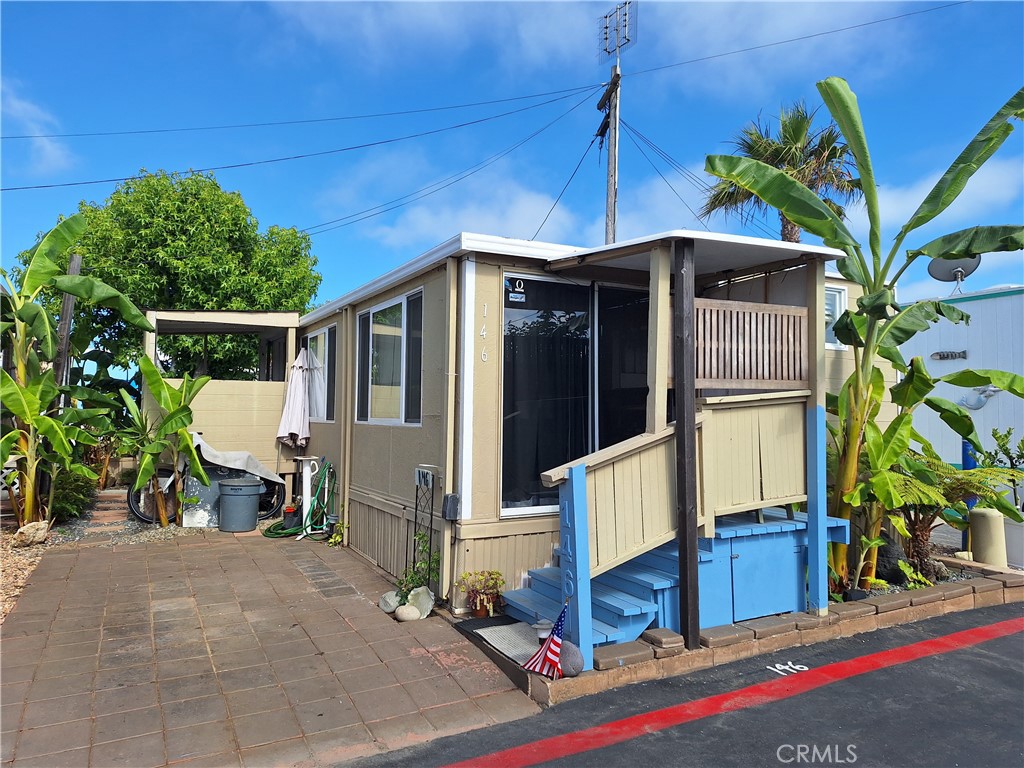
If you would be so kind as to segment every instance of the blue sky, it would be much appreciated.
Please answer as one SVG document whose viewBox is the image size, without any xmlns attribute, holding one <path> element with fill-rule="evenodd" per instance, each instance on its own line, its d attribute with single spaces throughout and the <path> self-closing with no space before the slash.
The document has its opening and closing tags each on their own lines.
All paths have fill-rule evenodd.
<svg viewBox="0 0 1024 768">
<path fill-rule="evenodd" d="M 3 188 L 125 177 L 144 169 L 189 170 L 323 152 L 433 131 L 427 136 L 309 158 L 216 171 L 222 187 L 240 192 L 264 229 L 271 224 L 309 228 L 400 198 L 494 158 L 544 127 L 540 133 L 464 180 L 398 209 L 314 235 L 312 246 L 324 278 L 317 301 L 330 300 L 462 231 L 531 239 L 586 149 L 602 117 L 594 108 L 611 64 L 598 58 L 598 21 L 615 3 L 377 3 L 88 3 L 6 2 L 2 2 L 2 182 Z M 623 53 L 622 116 L 634 129 L 703 180 L 704 155 L 731 151 L 727 142 L 747 122 L 800 98 L 817 106 L 816 81 L 835 74 L 846 78 L 858 95 L 881 191 L 886 238 L 891 237 L 970 138 L 1024 82 L 1024 3 L 796 3 L 642 2 L 635 45 Z M 624 133 L 621 140 L 619 240 L 676 228 L 703 228 L 689 209 L 699 209 L 702 192 L 648 150 L 671 189 Z M 911 247 L 942 233 L 977 224 L 1020 223 L 1024 216 L 1024 126 L 1020 126 L 952 208 L 908 242 Z M 2 192 L 2 259 L 5 267 L 61 214 L 73 214 L 80 200 L 103 202 L 115 183 Z M 603 243 L 605 154 L 594 145 L 537 239 L 587 246 Z M 517 100 L 465 108 L 281 126 L 16 140 L 15 135 L 136 131 L 306 120 L 421 110 L 503 99 Z M 965 289 L 1024 282 L 1024 258 L 1019 254 L 988 256 Z M 921 264 L 901 280 L 900 298 L 947 295 L 950 287 L 930 280 Z M 765 230 L 716 217 L 710 229 L 763 236 Z M 863 236 L 865 216 L 853 210 L 853 230 Z M 902 15 L 906 17 L 829 34 L 821 33 Z M 804 36 L 801 41 L 731 53 Z"/>
</svg>

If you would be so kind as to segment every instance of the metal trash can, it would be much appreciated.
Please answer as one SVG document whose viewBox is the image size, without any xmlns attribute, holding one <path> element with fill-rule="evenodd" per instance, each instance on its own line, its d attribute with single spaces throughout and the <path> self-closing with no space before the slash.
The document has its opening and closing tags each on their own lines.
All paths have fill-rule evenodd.
<svg viewBox="0 0 1024 768">
<path fill-rule="evenodd" d="M 257 526 L 260 496 L 266 489 L 261 479 L 250 477 L 219 481 L 220 490 L 219 505 L 219 530 L 226 532 L 244 532 L 254 530 Z"/>
</svg>

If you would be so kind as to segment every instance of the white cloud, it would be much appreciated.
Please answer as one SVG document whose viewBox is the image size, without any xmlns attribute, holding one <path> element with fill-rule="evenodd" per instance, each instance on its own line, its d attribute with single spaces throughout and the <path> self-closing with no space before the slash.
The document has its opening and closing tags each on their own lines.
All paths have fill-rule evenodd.
<svg viewBox="0 0 1024 768">
<path fill-rule="evenodd" d="M 555 200 L 551 195 L 533 190 L 514 180 L 496 173 L 474 178 L 455 195 L 447 196 L 443 199 L 434 198 L 428 203 L 417 203 L 405 209 L 390 224 L 374 226 L 367 235 L 379 242 L 393 248 L 422 249 L 443 241 L 459 232 L 473 232 L 513 238 L 531 239 Z M 579 225 L 576 216 L 559 204 L 552 213 L 536 239 L 551 242 L 575 242 L 578 238 Z"/>
<path fill-rule="evenodd" d="M 639 24 L 640 44 L 653 48 L 653 59 L 669 62 L 698 60 L 707 56 L 715 56 L 706 63 L 698 62 L 669 70 L 658 80 L 691 96 L 708 95 L 724 100 L 761 102 L 768 98 L 780 81 L 789 79 L 808 84 L 831 75 L 841 75 L 863 86 L 865 82 L 883 77 L 906 61 L 912 49 L 913 26 L 887 22 L 860 29 L 815 36 L 900 13 L 899 5 L 874 6 L 870 3 L 802 3 L 748 2 L 744 3 L 664 3 L 642 6 Z M 762 48 L 757 47 L 783 41 L 794 41 Z"/>
<path fill-rule="evenodd" d="M 943 232 L 950 232 L 965 226 L 983 223 L 994 223 L 1001 218 L 1008 219 L 998 223 L 1009 223 L 1020 218 L 1021 199 L 1024 194 L 1024 157 L 993 157 L 974 175 L 958 198 L 928 226 L 924 241 Z M 879 207 L 884 240 L 887 235 L 891 237 L 913 214 L 946 169 L 942 169 L 904 185 L 879 184 Z M 862 204 L 850 209 L 850 225 L 853 232 L 862 242 L 866 241 L 868 226 L 866 210 Z"/>
<path fill-rule="evenodd" d="M 689 229 L 700 230 L 704 227 L 690 210 L 697 211 L 702 203 L 702 194 L 693 188 L 691 184 L 678 176 L 666 174 L 672 188 L 661 178 L 656 176 L 632 182 L 628 190 L 621 186 L 616 225 L 616 241 L 623 241 L 673 229 Z M 579 244 L 589 246 L 603 245 L 605 239 L 605 219 L 603 215 L 589 222 Z M 702 171 L 691 167 L 689 170 L 703 176 Z"/>
<path fill-rule="evenodd" d="M 55 132 L 59 125 L 55 117 L 37 104 L 19 95 L 19 84 L 5 77 L 0 88 L 2 95 L 2 111 L 6 125 L 5 134 L 42 134 Z M 28 157 L 28 168 L 24 169 L 28 174 L 47 175 L 70 168 L 74 162 L 74 157 L 64 143 L 52 138 L 34 138 L 25 140 L 29 148 Z"/>
<path fill-rule="evenodd" d="M 382 71 L 402 70 L 412 66 L 440 68 L 473 48 L 480 48 L 489 58 L 501 62 L 509 72 L 540 68 L 565 67 L 592 68 L 596 41 L 596 6 L 579 3 L 459 3 L 448 2 L 353 3 L 278 2 L 271 7 L 296 33 L 337 48 L 362 66 Z"/>
</svg>

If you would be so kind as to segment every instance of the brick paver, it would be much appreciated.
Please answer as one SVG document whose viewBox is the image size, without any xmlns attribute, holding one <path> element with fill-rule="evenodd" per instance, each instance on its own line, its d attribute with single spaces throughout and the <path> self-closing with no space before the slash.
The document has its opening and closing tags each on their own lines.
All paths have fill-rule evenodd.
<svg viewBox="0 0 1024 768">
<path fill-rule="evenodd" d="M 106 504 L 96 511 L 86 544 L 47 552 L 1 630 L 0 759 L 4 766 L 263 766 L 298 763 L 326 765 L 536 713 L 539 709 L 474 646 L 440 617 L 400 625 L 377 609 L 375 599 L 392 585 L 353 552 L 307 541 L 281 540 L 215 531 L 148 544 L 100 546 L 125 519 L 124 505 Z"/>
</svg>

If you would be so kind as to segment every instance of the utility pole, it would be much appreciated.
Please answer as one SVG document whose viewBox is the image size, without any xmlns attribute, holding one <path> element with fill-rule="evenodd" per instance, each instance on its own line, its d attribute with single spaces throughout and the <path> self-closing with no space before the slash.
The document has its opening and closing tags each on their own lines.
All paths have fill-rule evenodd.
<svg viewBox="0 0 1024 768">
<path fill-rule="evenodd" d="M 65 293 L 62 299 L 60 318 L 58 326 L 58 350 L 54 365 L 55 382 L 59 386 L 65 385 L 69 367 L 71 323 L 75 304 L 75 296 Z M 76 276 L 80 274 L 82 259 L 81 254 L 71 253 L 67 275 Z"/>
<path fill-rule="evenodd" d="M 598 110 L 606 113 L 596 135 L 604 140 L 607 135 L 608 164 L 607 173 L 605 244 L 615 243 L 616 237 L 618 174 L 618 154 L 619 140 L 620 52 L 635 41 L 635 28 L 636 0 L 626 0 L 601 19 L 601 42 L 600 55 L 615 58 L 609 83 L 597 105 Z"/>
<path fill-rule="evenodd" d="M 620 70 L 617 62 L 612 68 L 610 82 L 597 106 L 599 111 L 608 111 L 597 134 L 603 138 L 607 133 L 607 148 L 608 152 L 605 229 L 605 244 L 615 243 L 616 235 L 618 171 L 619 98 Z"/>
</svg>

